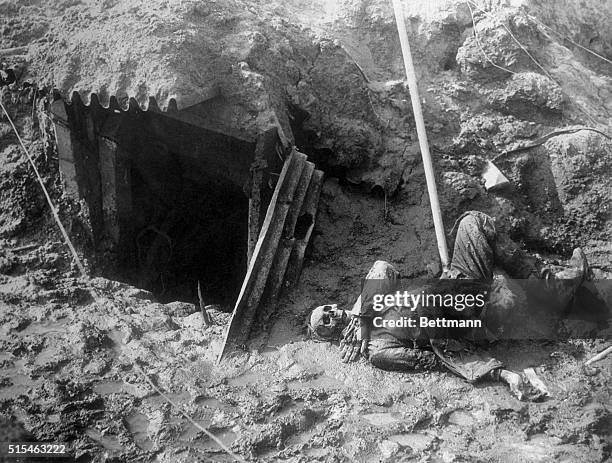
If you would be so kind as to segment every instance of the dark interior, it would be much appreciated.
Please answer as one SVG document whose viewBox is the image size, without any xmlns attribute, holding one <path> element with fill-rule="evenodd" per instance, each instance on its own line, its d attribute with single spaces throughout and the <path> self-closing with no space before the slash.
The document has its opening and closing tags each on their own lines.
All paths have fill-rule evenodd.
<svg viewBox="0 0 612 463">
<path fill-rule="evenodd" d="M 125 207 L 118 203 L 120 234 L 116 247 L 118 268 L 123 277 L 133 285 L 151 291 L 160 302 L 181 301 L 198 303 L 198 280 L 204 304 L 218 304 L 229 310 L 236 298 L 246 271 L 248 232 L 248 199 L 247 192 L 254 149 L 253 143 L 206 129 L 166 115 L 148 111 L 142 112 L 113 113 L 105 122 L 102 133 L 115 140 L 119 147 L 116 163 L 125 165 L 126 191 L 117 201 L 124 201 Z"/>
<path fill-rule="evenodd" d="M 92 232 L 92 240 L 101 273 L 110 278 L 119 279 L 152 292 L 160 302 L 181 301 L 197 303 L 199 281 L 203 303 L 220 305 L 230 311 L 238 295 L 247 267 L 249 208 L 248 193 L 251 189 L 253 167 L 257 151 L 260 161 L 265 161 L 262 173 L 259 210 L 261 224 L 274 187 L 270 178 L 282 168 L 282 148 L 275 128 L 255 136 L 211 126 L 202 116 L 211 114 L 203 103 L 178 112 L 173 103 L 165 113 L 158 110 L 155 100 L 150 101 L 149 110 L 143 111 L 132 98 L 126 111 L 119 108 L 116 98 L 111 96 L 108 107 L 103 107 L 94 93 L 89 106 L 84 104 L 76 91 L 70 104 L 57 98 L 51 108 L 58 122 L 60 168 L 69 182 L 70 194 L 86 201 Z"/>
<path fill-rule="evenodd" d="M 146 166 L 135 164 L 131 170 L 132 198 L 134 214 L 134 226 L 133 246 L 130 259 L 124 262 L 124 269 L 131 282 L 137 286 L 152 291 L 160 302 L 179 300 L 190 302 L 198 302 L 197 285 L 200 280 L 203 299 L 206 304 L 230 305 L 235 299 L 246 270 L 248 200 L 244 192 L 222 178 L 201 174 L 196 181 L 181 172 L 180 157 L 171 153 L 157 154 L 161 158 L 158 163 L 153 163 L 151 158 Z"/>
</svg>

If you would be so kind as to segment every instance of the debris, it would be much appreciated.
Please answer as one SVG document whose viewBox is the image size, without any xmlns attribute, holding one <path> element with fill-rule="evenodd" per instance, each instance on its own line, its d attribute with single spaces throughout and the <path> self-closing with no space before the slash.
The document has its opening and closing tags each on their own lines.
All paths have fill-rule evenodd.
<svg viewBox="0 0 612 463">
<path fill-rule="evenodd" d="M 248 269 L 242 287 L 232 314 L 230 324 L 225 334 L 223 348 L 219 356 L 218 361 L 235 346 L 244 344 L 248 338 L 253 320 L 265 287 L 284 227 L 289 208 L 306 162 L 307 156 L 294 150 L 286 159 L 265 217 L 258 240 L 249 263 Z"/>
<path fill-rule="evenodd" d="M 488 160 L 486 166 L 482 174 L 482 177 L 485 181 L 485 190 L 490 191 L 500 189 L 510 184 L 510 182 L 504 175 L 496 166 L 493 162 L 489 161 Z"/>
<path fill-rule="evenodd" d="M 0 56 L 4 57 L 11 56 L 22 55 L 26 55 L 28 51 L 28 47 L 26 46 L 18 46 L 16 47 L 15 47 L 0 49 Z"/>
<path fill-rule="evenodd" d="M 395 456 L 399 453 L 401 447 L 398 443 L 391 440 L 385 440 L 377 444 L 382 456 L 386 459 L 389 459 Z"/>
<path fill-rule="evenodd" d="M 29 250 L 36 248 L 40 246 L 38 243 L 32 243 L 30 244 L 29 244 L 21 246 L 14 248 L 11 249 L 12 252 L 19 252 Z"/>
<path fill-rule="evenodd" d="M 533 387 L 537 389 L 546 397 L 550 397 L 550 394 L 546 386 L 542 380 L 538 377 L 534 369 L 535 368 L 527 368 L 523 370 L 526 377 Z"/>
<path fill-rule="evenodd" d="M 208 309 L 206 308 L 211 306 L 206 306 L 202 295 L 200 282 L 198 279 L 198 286 L 197 288 L 198 292 L 198 296 L 200 308 L 202 315 L 203 320 L 206 326 L 210 326 L 213 325 L 212 319 L 211 319 L 210 315 L 207 310 Z"/>
<path fill-rule="evenodd" d="M 587 360 L 584 365 L 587 366 L 591 364 L 601 360 L 606 357 L 606 356 L 612 352 L 612 346 L 610 346 L 604 350 L 591 358 L 591 359 Z"/>
</svg>

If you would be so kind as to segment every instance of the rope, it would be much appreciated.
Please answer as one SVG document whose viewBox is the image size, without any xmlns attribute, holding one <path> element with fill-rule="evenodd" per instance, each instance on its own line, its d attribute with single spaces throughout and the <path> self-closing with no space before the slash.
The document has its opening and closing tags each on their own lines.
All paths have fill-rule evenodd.
<svg viewBox="0 0 612 463">
<path fill-rule="evenodd" d="M 9 114 L 0 99 L 0 105 L 20 143 L 21 146 L 27 158 L 35 173 L 37 179 L 44 193 L 47 202 L 52 212 L 54 218 L 72 255 L 81 274 L 86 281 L 89 292 L 97 303 L 102 301 L 91 285 L 89 277 L 74 246 L 67 233 L 61 221 L 48 191 L 44 184 L 43 180 L 31 156 L 17 130 Z M 136 362 L 130 362 L 134 368 L 161 396 L 193 425 L 204 433 L 215 442 L 229 455 L 237 461 L 246 463 L 246 460 L 234 453 L 215 436 L 196 422 L 189 416 L 153 383 Z"/>
</svg>

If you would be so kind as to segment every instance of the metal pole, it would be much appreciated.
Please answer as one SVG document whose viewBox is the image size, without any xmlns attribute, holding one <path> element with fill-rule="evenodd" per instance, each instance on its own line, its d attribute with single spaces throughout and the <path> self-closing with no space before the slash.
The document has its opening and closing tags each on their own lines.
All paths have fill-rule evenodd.
<svg viewBox="0 0 612 463">
<path fill-rule="evenodd" d="M 447 270 L 449 266 L 449 262 L 448 251 L 441 212 L 439 204 L 433 166 L 431 158 L 418 90 L 417 82 L 413 63 L 404 18 L 402 6 L 399 0 L 392 0 L 401 46 L 405 68 L 407 81 L 410 93 L 413 110 L 423 163 L 437 241 L 438 248 L 443 269 Z"/>
</svg>

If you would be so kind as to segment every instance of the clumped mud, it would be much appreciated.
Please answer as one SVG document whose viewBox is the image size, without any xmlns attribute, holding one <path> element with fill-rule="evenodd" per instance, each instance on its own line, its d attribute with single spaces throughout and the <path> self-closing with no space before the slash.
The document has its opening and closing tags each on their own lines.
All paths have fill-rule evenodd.
<svg viewBox="0 0 612 463">
<path fill-rule="evenodd" d="M 227 314 L 212 312 L 215 327 L 204 327 L 199 309 L 188 303 L 155 304 L 144 291 L 98 277 L 91 282 L 99 298 L 94 302 L 79 279 L 58 275 L 49 288 L 26 272 L 2 276 L 0 292 L 3 301 L 2 322 L 2 381 L 0 400 L 4 417 L 21 423 L 39 441 L 66 441 L 79 461 L 230 461 L 223 451 L 167 404 L 134 367 L 135 362 L 165 393 L 198 423 L 216 434 L 226 445 L 253 461 L 587 461 L 604 461 L 609 455 L 610 391 L 606 384 L 610 374 L 610 361 L 601 363 L 595 376 L 580 369 L 583 359 L 604 347 L 604 341 L 592 341 L 498 346 L 494 352 L 514 369 L 537 364 L 539 373 L 550 389 L 553 399 L 540 403 L 518 402 L 499 384 L 469 385 L 444 372 L 407 374 L 377 371 L 365 363 L 341 364 L 336 347 L 291 335 L 291 341 L 279 339 L 278 331 L 266 348 L 233 358 L 219 368 L 214 364 Z M 320 277 L 309 269 L 304 276 L 304 286 L 312 288 Z M 309 297 L 327 297 L 328 291 L 324 287 Z M 61 261 L 67 257 L 59 250 Z"/>
<path fill-rule="evenodd" d="M 514 370 L 534 366 L 551 391 L 551 399 L 537 403 L 519 402 L 498 384 L 469 385 L 444 372 L 408 374 L 377 371 L 364 362 L 342 365 L 336 346 L 313 342 L 304 336 L 304 317 L 311 307 L 328 301 L 350 306 L 372 261 L 391 260 L 405 276 L 436 275 L 439 271 L 433 228 L 392 10 L 387 1 L 299 2 L 106 1 L 61 2 L 1 0 L 2 48 L 13 50 L 1 59 L 19 71 L 20 83 L 1 93 L 78 248 L 91 263 L 86 207 L 63 198 L 53 139 L 41 102 L 43 95 L 22 86 L 23 81 L 101 95 L 135 96 L 143 105 L 151 95 L 164 105 L 174 97 L 181 108 L 201 102 L 216 86 L 224 97 L 219 124 L 251 134 L 273 121 L 327 173 L 312 248 L 298 288 L 288 293 L 260 319 L 249 352 L 215 366 L 230 307 L 212 313 L 216 326 L 204 327 L 198 307 L 186 302 L 158 304 L 147 291 L 102 278 L 93 278 L 91 289 L 79 276 L 54 225 L 34 177 L 6 120 L 0 117 L 0 408 L 2 435 L 23 435 L 34 441 L 65 441 L 79 461 L 228 461 L 232 460 L 146 383 L 135 363 L 192 418 L 250 461 L 527 461 L 607 461 L 611 453 L 610 357 L 593 370 L 581 368 L 585 359 L 609 345 L 610 333 L 604 327 L 582 326 L 593 339 L 558 342 L 499 344 L 492 352 Z M 583 246 L 597 280 L 611 277 L 610 157 L 612 141 L 597 131 L 581 130 L 549 138 L 537 147 L 504 155 L 496 161 L 513 186 L 497 193 L 486 192 L 479 177 L 484 162 L 562 128 L 590 126 L 610 135 L 612 102 L 611 65 L 580 48 L 585 46 L 612 60 L 612 37 L 604 19 L 612 14 L 608 2 L 487 1 L 486 13 L 473 9 L 474 21 L 465 1 L 404 2 L 447 230 L 465 209 L 482 209 L 495 217 L 499 228 L 534 255 L 561 263 L 575 245 Z M 513 38 L 529 51 L 537 65 Z"/>
</svg>

